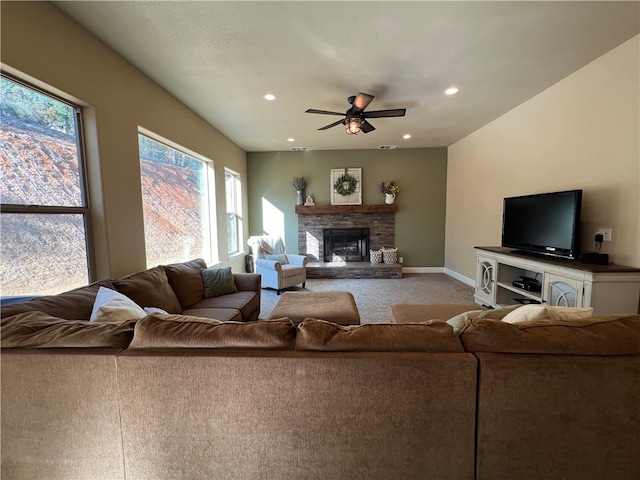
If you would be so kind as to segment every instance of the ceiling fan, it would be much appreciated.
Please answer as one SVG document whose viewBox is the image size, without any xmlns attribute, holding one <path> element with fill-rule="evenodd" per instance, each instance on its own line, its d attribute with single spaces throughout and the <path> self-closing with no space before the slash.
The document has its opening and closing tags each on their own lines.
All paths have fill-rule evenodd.
<svg viewBox="0 0 640 480">
<path fill-rule="evenodd" d="M 309 109 L 304 113 L 309 113 L 333 115 L 343 115 L 345 118 L 318 129 L 319 130 L 325 130 L 341 124 L 345 125 L 347 134 L 356 134 L 360 132 L 368 133 L 376 129 L 366 120 L 370 118 L 395 117 L 405 116 L 406 108 L 381 110 L 365 112 L 365 108 L 372 102 L 375 96 L 360 92 L 357 96 L 348 97 L 348 101 L 352 106 L 344 113 L 313 109 Z"/>
</svg>

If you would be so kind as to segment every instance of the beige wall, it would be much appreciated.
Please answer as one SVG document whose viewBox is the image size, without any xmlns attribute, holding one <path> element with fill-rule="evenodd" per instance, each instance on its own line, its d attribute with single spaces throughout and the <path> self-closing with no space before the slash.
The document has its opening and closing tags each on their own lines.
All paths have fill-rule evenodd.
<svg viewBox="0 0 640 480">
<path fill-rule="evenodd" d="M 602 250 L 614 263 L 640 267 L 640 110 L 639 50 L 640 37 L 635 37 L 523 104 L 451 146 L 448 157 L 446 239 L 445 268 L 470 279 L 475 279 L 475 245 L 500 245 L 503 197 L 578 188 L 583 189 L 582 233 L 581 237 L 584 249 L 593 250 L 593 237 L 598 227 L 613 228 L 612 241 L 605 243 Z"/>
<path fill-rule="evenodd" d="M 363 167 L 365 203 L 380 203 L 375 186 L 380 179 L 398 176 L 402 190 L 398 200 L 396 244 L 404 253 L 406 265 L 419 267 L 444 266 L 451 272 L 473 280 L 475 268 L 474 245 L 495 245 L 500 243 L 501 208 L 503 196 L 576 188 L 584 188 L 583 239 L 589 248 L 596 227 L 613 227 L 613 241 L 603 246 L 614 262 L 640 267 L 640 159 L 639 36 L 628 42 L 449 148 L 448 157 L 444 149 L 403 149 L 390 151 L 279 152 L 250 155 L 248 172 L 245 152 L 51 4 L 35 2 L 1 2 L 2 67 L 38 80 L 87 105 L 85 115 L 90 182 L 99 278 L 120 276 L 146 267 L 136 131 L 141 126 L 214 161 L 215 165 L 220 259 L 226 264 L 223 175 L 225 165 L 249 179 L 250 206 L 245 196 L 244 218 L 252 221 L 245 236 L 261 232 L 263 220 L 262 198 L 270 198 L 284 213 L 289 247 L 296 242 L 297 217 L 292 213 L 295 194 L 288 183 L 294 175 L 307 176 L 318 203 L 329 203 L 329 169 L 346 166 Z M 242 270 L 242 258 L 230 261 L 236 271 Z M 445 197 L 446 201 L 446 244 L 445 239 Z"/>
<path fill-rule="evenodd" d="M 86 105 L 85 116 L 90 183 L 97 262 L 97 278 L 115 277 L 146 268 L 137 132 L 139 126 L 212 160 L 215 164 L 219 259 L 228 265 L 227 256 L 224 192 L 224 166 L 229 167 L 247 178 L 245 153 L 209 124 L 51 4 L 36 2 L 1 2 L 2 67 L 27 79 L 31 77 Z M 243 258 L 231 262 L 236 272 L 243 269 Z M 245 193 L 244 216 L 248 219 Z"/>
<path fill-rule="evenodd" d="M 314 151 L 298 152 L 270 152 L 248 153 L 249 191 L 251 218 L 250 227 L 252 236 L 264 233 L 284 233 L 288 253 L 297 253 L 297 236 L 298 220 L 294 210 L 296 194 L 290 183 L 294 176 L 304 176 L 308 183 L 306 193 L 312 195 L 318 205 L 331 203 L 330 170 L 336 168 L 362 168 L 363 204 L 382 204 L 384 199 L 377 185 L 382 181 L 396 177 L 401 191 L 397 196 L 398 211 L 396 217 L 395 246 L 407 267 L 427 268 L 432 267 L 442 269 L 444 262 L 445 204 L 446 196 L 447 154 L 446 148 L 426 148 L 422 149 Z"/>
</svg>

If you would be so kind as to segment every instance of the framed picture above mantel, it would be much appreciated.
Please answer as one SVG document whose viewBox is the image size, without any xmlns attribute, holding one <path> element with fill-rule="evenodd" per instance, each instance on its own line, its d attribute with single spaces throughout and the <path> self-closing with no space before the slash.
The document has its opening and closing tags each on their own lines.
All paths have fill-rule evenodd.
<svg viewBox="0 0 640 480">
<path fill-rule="evenodd" d="M 362 205 L 362 168 L 341 168 L 331 170 L 331 181 L 330 185 L 331 191 L 331 205 Z"/>
</svg>

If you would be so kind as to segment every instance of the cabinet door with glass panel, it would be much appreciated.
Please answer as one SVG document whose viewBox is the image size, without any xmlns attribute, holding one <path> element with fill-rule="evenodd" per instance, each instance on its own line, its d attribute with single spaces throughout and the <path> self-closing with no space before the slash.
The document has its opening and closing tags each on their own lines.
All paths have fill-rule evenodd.
<svg viewBox="0 0 640 480">
<path fill-rule="evenodd" d="M 543 296 L 543 301 L 548 304 L 553 306 L 576 307 L 583 307 L 584 293 L 584 281 L 572 279 L 554 274 L 547 273 L 544 275 Z"/>
<path fill-rule="evenodd" d="M 489 305 L 494 305 L 496 301 L 496 286 L 495 282 L 496 270 L 496 260 L 478 256 L 477 261 L 475 295 L 476 300 Z"/>
</svg>

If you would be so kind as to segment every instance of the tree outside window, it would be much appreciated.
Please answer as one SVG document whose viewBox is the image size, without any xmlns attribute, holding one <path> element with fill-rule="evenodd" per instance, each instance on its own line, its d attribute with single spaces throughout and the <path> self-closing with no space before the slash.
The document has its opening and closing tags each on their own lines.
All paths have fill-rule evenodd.
<svg viewBox="0 0 640 480">
<path fill-rule="evenodd" d="M 146 253 L 146 261 L 148 267 L 185 261 L 200 257 L 209 262 L 215 261 L 213 254 L 216 250 L 216 233 L 211 231 L 215 221 L 212 217 L 214 213 L 213 166 L 210 161 L 205 161 L 147 135 L 139 134 L 139 145 Z"/>
<path fill-rule="evenodd" d="M 3 75 L 0 81 L 0 168 L 2 175 L 0 186 L 1 210 L 0 218 L 1 250 L 0 276 L 3 296 L 55 294 L 86 284 L 90 280 L 91 250 L 87 245 L 90 219 L 85 180 L 85 167 L 82 144 L 80 108 L 64 100 L 13 78 Z"/>
</svg>

